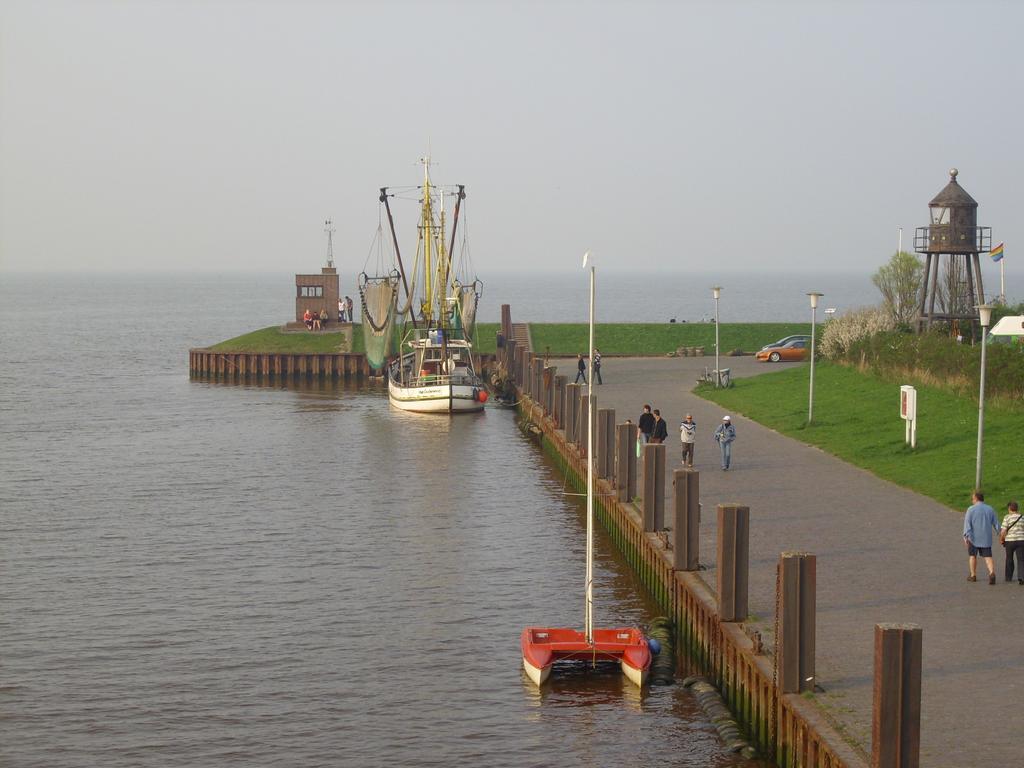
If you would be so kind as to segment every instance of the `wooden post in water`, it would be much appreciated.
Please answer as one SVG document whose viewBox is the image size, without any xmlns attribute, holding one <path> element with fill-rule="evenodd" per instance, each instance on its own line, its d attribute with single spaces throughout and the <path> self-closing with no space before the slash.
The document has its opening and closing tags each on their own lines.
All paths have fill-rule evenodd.
<svg viewBox="0 0 1024 768">
<path fill-rule="evenodd" d="M 500 360 L 508 370 L 509 366 L 509 345 L 511 341 L 512 326 L 510 304 L 501 304 L 501 315 L 500 330 L 504 347 L 498 350 L 500 356 Z"/>
<path fill-rule="evenodd" d="M 615 413 L 614 409 L 599 409 L 597 413 L 596 430 L 596 456 L 595 475 L 600 478 L 614 478 L 614 457 Z"/>
<path fill-rule="evenodd" d="M 749 507 L 744 506 L 720 504 L 717 508 L 718 523 L 717 552 L 718 571 L 717 580 L 719 611 L 721 620 L 727 622 L 741 622 L 747 618 L 748 608 L 749 536 Z"/>
<path fill-rule="evenodd" d="M 566 385 L 565 416 L 565 436 L 567 443 L 575 444 L 580 401 L 580 391 L 581 385 L 573 383 Z"/>
<path fill-rule="evenodd" d="M 565 403 L 567 380 L 567 376 L 563 375 L 556 375 L 554 378 L 554 389 L 553 416 L 558 428 L 564 429 L 565 423 Z"/>
<path fill-rule="evenodd" d="M 691 571 L 699 570 L 699 520 L 700 514 L 699 491 L 699 472 L 692 469 L 675 469 L 673 478 L 674 496 L 674 511 L 672 536 L 674 556 L 674 566 L 676 570 Z"/>
<path fill-rule="evenodd" d="M 664 478 L 666 458 L 666 445 L 649 443 L 644 446 L 642 460 L 643 481 L 642 514 L 645 532 L 652 532 L 664 529 Z"/>
<path fill-rule="evenodd" d="M 533 399 L 543 408 L 544 399 L 543 384 L 543 375 L 544 363 L 543 358 L 539 356 L 533 357 L 531 374 L 533 379 L 531 387 Z"/>
<path fill-rule="evenodd" d="M 876 624 L 874 638 L 874 678 L 871 768 L 917 768 L 920 764 L 920 735 L 922 660 L 922 627 L 912 624 Z"/>
<path fill-rule="evenodd" d="M 777 585 L 777 602 L 779 614 L 777 618 L 778 633 L 776 648 L 779 686 L 782 693 L 797 693 L 814 690 L 815 680 L 816 565 L 816 555 L 804 552 L 785 552 L 780 555 Z"/>
<path fill-rule="evenodd" d="M 515 341 L 506 341 L 505 353 L 505 369 L 512 384 L 515 384 L 515 363 L 517 347 Z"/>
<path fill-rule="evenodd" d="M 544 410 L 546 415 L 553 418 L 554 414 L 555 390 L 555 383 L 557 368 L 553 366 L 549 366 L 544 369 L 543 380 L 544 378 Z"/>
<path fill-rule="evenodd" d="M 635 477 L 635 428 L 631 423 L 616 424 L 615 431 L 615 449 L 614 453 L 615 469 L 615 485 L 618 500 L 623 502 L 630 501 L 633 497 L 629 495 L 630 466 L 634 467 L 631 474 Z"/>
<path fill-rule="evenodd" d="M 579 401 L 579 410 L 576 425 L 576 441 L 580 451 L 580 456 L 585 456 L 587 449 L 587 437 L 588 421 L 592 420 L 595 416 L 596 402 L 596 395 L 588 397 L 586 388 L 581 385 L 581 393 Z"/>
</svg>

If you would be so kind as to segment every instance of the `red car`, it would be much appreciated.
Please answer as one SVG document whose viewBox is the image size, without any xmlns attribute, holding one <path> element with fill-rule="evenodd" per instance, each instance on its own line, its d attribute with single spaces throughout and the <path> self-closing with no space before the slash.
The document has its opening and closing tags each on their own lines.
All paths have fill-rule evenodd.
<svg viewBox="0 0 1024 768">
<path fill-rule="evenodd" d="M 779 347 L 772 347 L 763 349 L 755 354 L 758 361 L 769 361 L 773 362 L 788 361 L 801 361 L 808 358 L 809 350 L 809 340 L 797 339 Z"/>
</svg>

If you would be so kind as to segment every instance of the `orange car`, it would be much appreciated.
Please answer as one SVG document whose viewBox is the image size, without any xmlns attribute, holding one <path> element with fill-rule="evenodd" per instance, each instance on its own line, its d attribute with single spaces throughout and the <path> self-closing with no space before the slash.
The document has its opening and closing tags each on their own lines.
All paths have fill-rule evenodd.
<svg viewBox="0 0 1024 768">
<path fill-rule="evenodd" d="M 801 361 L 808 358 L 809 348 L 809 341 L 800 339 L 790 342 L 780 347 L 769 347 L 757 352 L 755 357 L 759 361 L 769 361 L 773 362 L 788 361 Z"/>
</svg>

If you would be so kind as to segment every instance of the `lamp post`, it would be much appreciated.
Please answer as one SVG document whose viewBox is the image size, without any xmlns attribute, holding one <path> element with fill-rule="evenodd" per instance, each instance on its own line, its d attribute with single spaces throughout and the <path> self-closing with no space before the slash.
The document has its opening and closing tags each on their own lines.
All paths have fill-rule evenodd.
<svg viewBox="0 0 1024 768">
<path fill-rule="evenodd" d="M 976 468 L 975 489 L 979 491 L 982 487 L 982 483 L 984 416 L 984 402 L 986 367 L 986 348 L 987 330 L 990 324 L 993 305 L 983 304 L 977 307 L 982 328 L 981 364 L 980 381 L 978 426 L 977 437 Z"/>
<path fill-rule="evenodd" d="M 716 388 L 720 387 L 721 381 L 719 354 L 719 302 L 722 286 L 714 286 L 712 289 L 715 302 L 715 369 L 715 384 Z"/>
<path fill-rule="evenodd" d="M 809 401 L 808 412 L 808 424 L 812 423 L 813 415 L 814 374 L 815 358 L 815 340 L 816 310 L 819 298 L 823 296 L 823 293 L 815 292 L 811 292 L 806 295 L 810 298 L 810 303 L 812 312 L 811 335 L 810 364 Z"/>
</svg>

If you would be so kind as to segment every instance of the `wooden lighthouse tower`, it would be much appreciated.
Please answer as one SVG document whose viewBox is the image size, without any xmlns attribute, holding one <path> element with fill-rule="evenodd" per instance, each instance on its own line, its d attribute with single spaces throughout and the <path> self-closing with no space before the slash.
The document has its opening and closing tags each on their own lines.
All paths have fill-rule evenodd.
<svg viewBox="0 0 1024 768">
<path fill-rule="evenodd" d="M 977 203 L 957 182 L 958 171 L 954 167 L 950 172 L 950 181 L 929 204 L 931 224 L 916 229 L 914 245 L 915 251 L 926 256 L 925 274 L 921 289 L 917 325 L 918 332 L 930 329 L 934 321 L 947 321 L 953 323 L 963 320 L 972 321 L 978 318 L 977 306 L 985 302 L 979 255 L 991 250 L 991 228 L 977 226 Z"/>
</svg>

